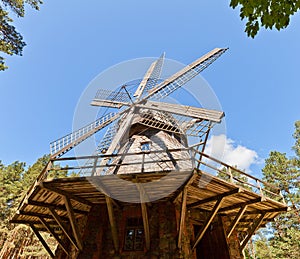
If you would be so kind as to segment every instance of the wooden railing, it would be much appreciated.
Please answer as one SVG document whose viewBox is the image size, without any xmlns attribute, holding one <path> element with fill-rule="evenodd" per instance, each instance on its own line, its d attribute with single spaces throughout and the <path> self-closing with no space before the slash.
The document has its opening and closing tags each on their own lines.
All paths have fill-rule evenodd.
<svg viewBox="0 0 300 259">
<path fill-rule="evenodd" d="M 226 181 L 242 187 L 245 189 L 250 190 L 264 197 L 268 197 L 277 201 L 284 202 L 281 190 L 277 187 L 261 180 L 247 173 L 208 155 L 196 149 L 198 144 L 197 144 L 188 148 L 183 148 L 163 150 L 147 151 L 143 152 L 120 154 L 115 154 L 105 155 L 107 154 L 88 156 L 59 158 L 51 159 L 36 180 L 34 185 L 29 189 L 26 196 L 28 196 L 34 189 L 37 185 L 48 178 L 51 172 L 66 171 L 68 172 L 67 176 L 71 176 L 71 173 L 77 173 L 78 176 L 90 176 L 99 175 L 95 172 L 103 171 L 102 175 L 114 173 L 122 167 L 127 166 L 134 166 L 135 168 L 139 168 L 138 173 L 154 173 L 158 171 L 151 171 L 151 164 L 166 163 L 181 163 L 181 165 L 186 165 L 186 168 L 182 167 L 178 170 L 192 170 L 195 168 L 218 177 Z M 124 162 L 125 157 L 135 156 L 136 157 L 128 162 Z M 110 162 L 103 165 L 100 163 L 103 158 Z M 169 157 L 164 156 L 163 159 L 159 155 L 169 153 Z M 165 169 L 164 172 L 173 171 L 175 169 Z M 84 164 L 86 160 L 90 161 L 90 164 Z M 149 155 L 152 155 L 152 159 L 149 161 Z M 83 166 L 77 163 L 83 161 Z M 106 168 L 108 171 L 104 172 Z M 160 172 L 163 170 L 157 170 Z"/>
<path fill-rule="evenodd" d="M 233 166 L 227 164 L 198 150 L 195 148 L 193 148 L 195 163 L 196 168 L 207 172 L 217 176 L 228 182 L 232 183 L 259 194 L 263 197 L 267 197 L 275 200 L 280 201 L 285 203 L 283 196 L 282 196 L 280 188 L 259 179 Z"/>
</svg>

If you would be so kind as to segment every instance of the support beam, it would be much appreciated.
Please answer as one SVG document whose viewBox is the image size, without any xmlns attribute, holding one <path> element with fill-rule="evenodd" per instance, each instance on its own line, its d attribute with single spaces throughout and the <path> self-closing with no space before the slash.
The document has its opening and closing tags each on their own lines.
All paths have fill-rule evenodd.
<svg viewBox="0 0 300 259">
<path fill-rule="evenodd" d="M 117 251 L 119 250 L 119 241 L 118 236 L 117 225 L 115 219 L 115 217 L 113 209 L 112 201 L 110 197 L 105 196 L 106 200 L 106 201 L 108 212 L 109 219 L 112 233 L 113 241 L 116 252 Z"/>
<path fill-rule="evenodd" d="M 48 224 L 43 218 L 39 218 L 39 219 L 44 227 L 46 228 L 51 235 L 55 238 L 58 243 L 58 244 L 69 257 L 69 253 L 68 250 L 65 245 L 56 233 L 52 229 Z"/>
<path fill-rule="evenodd" d="M 221 205 L 222 201 L 224 197 L 220 197 L 217 201 L 213 208 L 208 217 L 205 221 L 197 236 L 195 241 L 192 247 L 192 250 L 194 250 L 204 235 L 207 229 L 213 220 L 217 213 Z"/>
<path fill-rule="evenodd" d="M 46 250 L 52 259 L 53 257 L 54 259 L 54 255 L 50 248 L 46 242 L 40 234 L 38 230 L 35 228 L 33 224 L 30 224 L 30 226 L 33 231 L 39 240 L 42 244 L 43 246 Z"/>
<path fill-rule="evenodd" d="M 227 234 L 227 237 L 228 239 L 231 235 L 233 231 L 239 222 L 245 212 L 247 208 L 247 205 L 246 205 L 242 207 L 241 207 L 238 213 L 232 222 L 229 228 L 229 230 Z"/>
<path fill-rule="evenodd" d="M 147 202 L 150 202 L 150 200 L 146 192 L 141 183 L 138 182 L 138 178 L 136 178 L 137 181 L 136 186 L 139 191 L 140 197 L 141 207 L 143 222 L 145 237 L 146 250 L 150 250 L 150 243 L 151 245 L 150 237 L 150 233 L 148 215 L 147 206 Z"/>
<path fill-rule="evenodd" d="M 258 210 L 248 211 L 243 214 L 245 215 L 249 215 L 260 214 L 265 213 L 263 214 L 269 213 L 284 212 L 284 211 L 286 212 L 288 208 L 289 207 L 285 207 L 283 208 L 279 208 L 264 210 Z M 229 213 L 223 214 L 221 215 L 230 216 L 234 216 L 236 215 L 235 211 L 234 213 Z"/>
<path fill-rule="evenodd" d="M 52 186 L 47 183 L 41 183 L 38 185 L 42 188 L 55 193 L 60 194 L 58 195 L 69 197 L 67 198 L 72 199 L 86 205 L 93 206 L 93 203 L 87 200 L 77 196 L 65 191 L 58 188 Z"/>
<path fill-rule="evenodd" d="M 145 237 L 146 249 L 149 250 L 150 250 L 150 234 L 149 223 L 148 216 L 147 207 L 146 203 L 141 203 L 142 214 L 144 229 Z"/>
<path fill-rule="evenodd" d="M 99 190 L 106 196 L 110 197 L 114 197 L 113 196 L 111 193 L 103 183 L 101 179 L 102 178 L 96 177 L 94 177 L 88 180 Z M 111 199 L 111 201 L 115 207 L 119 208 L 121 207 L 118 202 L 113 199 Z"/>
<path fill-rule="evenodd" d="M 76 220 L 73 209 L 70 199 L 64 196 L 64 199 L 65 205 L 67 209 L 68 215 L 71 225 L 73 233 L 73 235 L 75 238 L 77 245 L 77 247 L 80 249 L 78 250 L 82 250 L 83 246 L 82 247 L 82 242 L 79 231 L 77 222 L 76 221 Z"/>
<path fill-rule="evenodd" d="M 242 242 L 240 246 L 241 251 L 243 250 L 250 239 L 251 237 L 258 228 L 262 221 L 263 221 L 265 214 L 266 213 L 262 213 L 258 219 L 256 221 L 253 226 L 252 226 L 250 231 L 246 237 Z"/>
<path fill-rule="evenodd" d="M 239 203 L 234 205 L 225 207 L 220 209 L 219 212 L 229 211 L 232 210 L 243 207 L 249 205 L 261 202 L 264 200 L 262 199 L 264 198 L 260 197 L 259 198 L 251 200 L 244 202 Z"/>
<path fill-rule="evenodd" d="M 223 198 L 227 196 L 233 195 L 240 192 L 241 190 L 240 188 L 236 188 L 232 190 L 215 196 L 207 198 L 208 199 L 201 200 L 188 205 L 186 206 L 189 208 L 193 208 L 203 204 L 218 200 Z"/>
<path fill-rule="evenodd" d="M 17 211 L 17 213 L 16 214 L 28 216 L 32 216 L 34 217 L 41 218 L 39 217 L 46 219 L 52 219 L 54 218 L 50 215 L 49 214 L 39 213 L 27 211 Z M 65 217 L 60 217 L 64 220 L 69 220 Z M 30 223 L 29 221 L 28 223 Z"/>
<path fill-rule="evenodd" d="M 185 187 L 182 192 L 182 198 L 181 211 L 180 222 L 178 238 L 178 248 L 181 249 L 182 245 L 182 239 L 183 231 L 185 227 L 186 209 L 187 209 L 186 205 L 187 199 L 188 187 Z"/>
<path fill-rule="evenodd" d="M 177 190 L 179 191 L 177 196 L 174 196 L 176 197 L 170 200 L 174 203 L 178 202 L 177 201 L 183 193 L 183 189 L 186 187 L 190 188 L 194 188 L 194 187 L 190 185 L 194 182 L 198 175 L 196 170 L 193 170 L 193 172 L 191 174 L 182 186 Z M 199 189 L 197 188 L 196 188 L 197 190 Z"/>
<path fill-rule="evenodd" d="M 61 229 L 65 235 L 69 240 L 75 247 L 78 250 L 80 250 L 74 239 L 70 234 L 66 226 L 63 221 L 62 221 L 60 217 L 53 208 L 48 208 L 49 211 Z"/>
<path fill-rule="evenodd" d="M 55 208 L 56 210 L 67 211 L 66 207 L 62 205 L 55 204 L 55 205 L 48 203 L 41 202 L 30 200 L 29 199 L 26 203 L 29 205 L 31 205 L 41 207 L 48 208 L 52 207 L 50 208 Z M 77 209 L 73 209 L 74 213 L 85 215 L 89 214 L 88 213 L 88 211 L 80 210 Z"/>
</svg>

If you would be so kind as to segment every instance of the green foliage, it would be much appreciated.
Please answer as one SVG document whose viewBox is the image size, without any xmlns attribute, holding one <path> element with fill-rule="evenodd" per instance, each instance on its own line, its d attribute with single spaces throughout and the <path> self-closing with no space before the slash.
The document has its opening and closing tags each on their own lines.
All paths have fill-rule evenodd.
<svg viewBox="0 0 300 259">
<path fill-rule="evenodd" d="M 300 0 L 231 0 L 230 5 L 233 8 L 240 6 L 240 16 L 242 20 L 246 18 L 246 26 L 245 31 L 249 37 L 254 38 L 257 34 L 261 27 L 265 27 L 267 29 L 271 29 L 275 28 L 279 30 L 286 28 L 289 24 L 291 16 L 297 12 L 300 8 Z"/>
<path fill-rule="evenodd" d="M 240 171 L 236 170 L 233 169 L 235 168 L 228 169 L 224 167 L 219 171 L 218 172 L 217 176 L 220 178 L 230 182 L 231 181 L 232 181 L 236 184 L 246 189 L 251 189 L 249 185 L 248 184 L 248 180 L 247 176 L 240 173 Z M 230 177 L 230 173 L 231 173 L 231 177 Z M 232 176 L 232 179 L 229 179 L 231 178 Z M 229 170 L 231 171 L 228 171 Z"/>
<path fill-rule="evenodd" d="M 0 52 L 4 53 L 7 55 L 22 55 L 22 51 L 25 45 L 26 45 L 21 34 L 17 32 L 16 28 L 12 24 L 13 20 L 9 17 L 9 11 L 19 17 L 24 17 L 25 13 L 25 4 L 29 5 L 33 8 L 37 10 L 39 9 L 39 5 L 42 4 L 42 0 L 0 0 Z M 4 62 L 4 58 L 0 55 L 0 71 L 7 69 L 7 67 Z"/>
<path fill-rule="evenodd" d="M 35 163 L 26 170 L 25 163 L 16 161 L 7 166 L 3 165 L 0 160 L 0 258 L 49 258 L 46 251 L 42 247 L 40 243 L 32 232 L 27 226 L 21 225 L 14 225 L 9 223 L 9 220 L 16 211 L 21 199 L 28 189 L 33 183 L 41 172 L 49 160 L 49 156 L 44 156 Z M 45 237 L 48 243 L 54 247 L 55 243 L 49 235 Z"/>
<path fill-rule="evenodd" d="M 261 238 L 256 241 L 257 258 L 300 258 L 300 165 L 300 158 L 299 154 L 300 148 L 300 121 L 295 123 L 295 134 L 294 132 L 295 143 L 293 150 L 295 151 L 296 157 L 288 158 L 285 153 L 281 153 L 277 151 L 272 151 L 267 159 L 263 170 L 264 180 L 281 188 L 283 197 L 289 207 L 289 211 L 277 217 L 275 222 L 272 223 L 270 229 L 271 237 L 267 241 Z M 265 245 L 268 245 L 268 253 L 269 257 L 266 257 L 265 252 L 266 252 Z"/>
</svg>

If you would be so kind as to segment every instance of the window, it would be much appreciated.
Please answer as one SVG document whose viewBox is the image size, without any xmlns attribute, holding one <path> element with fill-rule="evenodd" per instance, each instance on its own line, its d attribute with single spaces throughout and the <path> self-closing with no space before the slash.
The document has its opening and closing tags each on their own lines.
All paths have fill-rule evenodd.
<svg viewBox="0 0 300 259">
<path fill-rule="evenodd" d="M 143 250 L 144 246 L 144 233 L 142 219 L 140 218 L 128 218 L 126 223 L 125 236 L 124 250 L 127 251 L 138 251 Z"/>
<path fill-rule="evenodd" d="M 145 142 L 141 142 L 141 150 L 144 151 L 150 151 L 151 147 L 151 142 L 149 141 Z"/>
</svg>

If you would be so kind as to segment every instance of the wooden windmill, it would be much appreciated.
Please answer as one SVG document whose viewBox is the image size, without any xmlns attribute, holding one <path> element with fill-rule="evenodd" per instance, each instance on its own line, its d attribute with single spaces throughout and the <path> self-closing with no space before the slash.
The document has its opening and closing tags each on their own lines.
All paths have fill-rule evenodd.
<svg viewBox="0 0 300 259">
<path fill-rule="evenodd" d="M 162 82 L 159 80 L 164 54 L 150 66 L 143 79 L 137 86 L 132 95 L 124 86 L 117 91 L 99 90 L 91 104 L 95 106 L 107 107 L 113 110 L 86 126 L 51 143 L 51 159 L 23 200 L 11 223 L 29 224 L 52 258 L 242 258 L 242 251 L 256 230 L 275 218 L 280 212 L 286 210 L 286 205 L 281 201 L 280 190 L 250 175 L 207 155 L 204 151 L 210 130 L 215 123 L 220 123 L 224 113 L 220 111 L 163 102 L 161 100 L 181 87 L 220 57 L 227 50 L 216 48 Z M 98 145 L 96 152 L 90 156 L 66 157 L 67 152 L 96 133 L 106 128 L 106 132 Z M 55 252 L 51 250 L 41 235 L 43 231 L 49 232 L 57 241 L 58 247 Z M 50 179 L 49 174 L 60 171 L 71 172 L 64 178 Z M 189 136 L 198 137 L 198 142 L 191 145 Z M 79 175 L 75 177 L 72 173 L 76 171 Z"/>
</svg>

